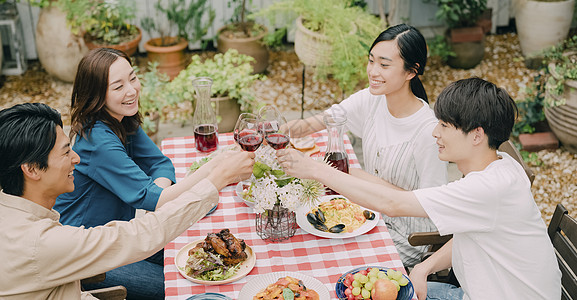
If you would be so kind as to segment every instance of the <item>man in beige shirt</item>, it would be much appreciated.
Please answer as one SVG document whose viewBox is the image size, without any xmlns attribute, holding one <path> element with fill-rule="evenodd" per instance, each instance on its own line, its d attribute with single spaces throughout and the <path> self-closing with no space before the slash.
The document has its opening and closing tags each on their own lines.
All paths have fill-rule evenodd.
<svg viewBox="0 0 577 300">
<path fill-rule="evenodd" d="M 88 229 L 81 227 L 64 226 L 59 223 L 59 213 L 52 209 L 58 195 L 74 190 L 73 175 L 74 166 L 80 161 L 78 155 L 71 150 L 69 139 L 63 131 L 60 113 L 46 105 L 25 103 L 0 111 L 0 215 L 0 299 L 97 299 L 86 293 L 81 293 L 80 280 L 128 264 L 144 259 L 159 250 L 207 213 L 219 201 L 218 190 L 235 181 L 248 178 L 252 171 L 254 154 L 246 151 L 221 154 L 201 168 L 210 170 L 207 177 L 177 198 L 153 212 L 127 222 L 117 221 Z"/>
</svg>

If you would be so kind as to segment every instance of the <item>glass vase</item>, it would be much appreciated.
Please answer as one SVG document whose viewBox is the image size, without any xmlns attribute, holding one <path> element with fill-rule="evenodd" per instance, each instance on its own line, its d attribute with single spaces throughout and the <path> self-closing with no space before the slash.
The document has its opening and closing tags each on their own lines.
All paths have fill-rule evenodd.
<svg viewBox="0 0 577 300">
<path fill-rule="evenodd" d="M 272 209 L 266 210 L 262 213 L 257 213 L 256 218 L 256 230 L 258 235 L 264 240 L 272 242 L 279 242 L 287 239 L 295 235 L 298 226 L 296 222 L 296 216 L 295 212 L 283 207 L 278 204 L 275 204 Z"/>
<path fill-rule="evenodd" d="M 328 140 L 327 147 L 324 159 L 330 164 L 342 172 L 349 173 L 349 162 L 347 153 L 344 144 L 344 127 L 347 121 L 346 113 L 343 111 L 333 111 L 332 113 L 324 116 L 323 120 L 328 132 Z M 329 195 L 339 194 L 328 187 L 326 193 Z"/>
</svg>

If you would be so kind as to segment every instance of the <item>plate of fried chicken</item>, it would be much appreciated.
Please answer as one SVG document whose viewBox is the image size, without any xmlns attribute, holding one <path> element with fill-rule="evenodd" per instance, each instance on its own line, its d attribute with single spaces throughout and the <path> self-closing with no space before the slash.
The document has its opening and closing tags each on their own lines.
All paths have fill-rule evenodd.
<svg viewBox="0 0 577 300">
<path fill-rule="evenodd" d="M 208 285 L 218 285 L 233 282 L 247 275 L 255 266 L 256 258 L 251 248 L 241 239 L 237 239 L 228 229 L 224 229 L 219 232 L 213 233 L 208 233 L 205 239 L 200 239 L 188 244 L 179 250 L 175 258 L 175 263 L 182 276 L 191 281 L 196 283 Z"/>
</svg>

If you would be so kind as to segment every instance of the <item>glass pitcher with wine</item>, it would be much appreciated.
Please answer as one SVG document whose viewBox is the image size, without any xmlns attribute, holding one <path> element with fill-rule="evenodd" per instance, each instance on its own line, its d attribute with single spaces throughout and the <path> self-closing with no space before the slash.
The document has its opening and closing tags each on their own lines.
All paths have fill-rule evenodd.
<svg viewBox="0 0 577 300">
<path fill-rule="evenodd" d="M 210 102 L 211 93 L 212 79 L 208 77 L 199 77 L 191 81 L 196 92 L 196 107 L 192 122 L 194 130 L 195 144 L 198 151 L 205 152 L 211 152 L 217 149 L 218 145 L 218 125 L 215 114 Z"/>
<path fill-rule="evenodd" d="M 349 173 L 349 161 L 347 153 L 345 149 L 343 136 L 344 132 L 344 126 L 347 120 L 346 114 L 343 112 L 334 112 L 334 111 L 322 117 L 328 132 L 328 142 L 324 160 L 337 169 L 343 172 Z M 339 194 L 331 189 L 327 189 L 327 194 L 330 195 Z"/>
</svg>

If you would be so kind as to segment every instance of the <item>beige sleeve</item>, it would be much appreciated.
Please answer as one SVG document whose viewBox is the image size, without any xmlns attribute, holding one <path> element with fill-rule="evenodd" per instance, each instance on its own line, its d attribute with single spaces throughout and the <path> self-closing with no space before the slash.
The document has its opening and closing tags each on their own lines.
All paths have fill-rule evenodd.
<svg viewBox="0 0 577 300">
<path fill-rule="evenodd" d="M 82 227 L 63 226 L 56 222 L 46 224 L 45 229 L 38 238 L 37 245 L 37 261 L 42 266 L 37 266 L 41 276 L 52 286 L 86 278 L 110 270 L 114 268 L 144 259 L 159 250 L 200 219 L 218 202 L 219 196 L 215 187 L 208 179 L 204 179 L 191 189 L 185 192 L 176 199 L 164 205 L 156 211 L 134 219 L 129 222 L 114 221 L 102 226 L 86 229 Z"/>
</svg>

